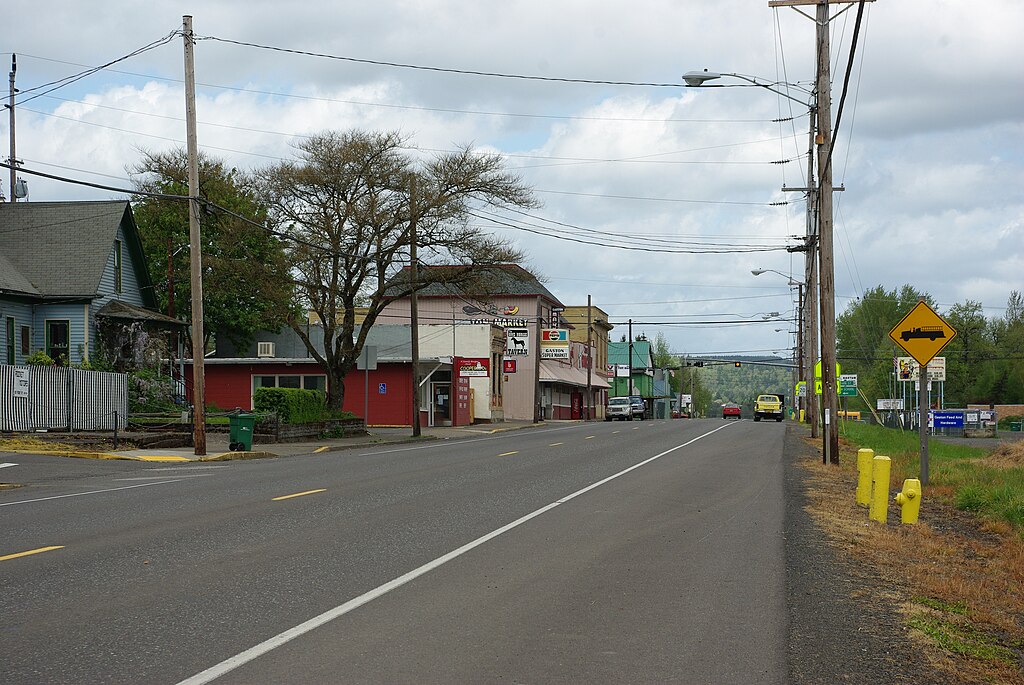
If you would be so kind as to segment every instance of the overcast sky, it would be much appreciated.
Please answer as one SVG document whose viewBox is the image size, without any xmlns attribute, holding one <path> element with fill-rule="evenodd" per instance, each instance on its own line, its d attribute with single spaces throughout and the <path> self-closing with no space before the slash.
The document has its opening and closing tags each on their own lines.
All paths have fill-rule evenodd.
<svg viewBox="0 0 1024 685">
<path fill-rule="evenodd" d="M 803 255 L 785 251 L 805 234 L 804 195 L 781 188 L 806 186 L 807 95 L 814 79 L 814 23 L 793 9 L 770 9 L 766 0 L 415 2 L 268 2 L 264 0 L 183 2 L 41 0 L 6 12 L 0 28 L 0 72 L 18 55 L 17 155 L 26 168 L 123 188 L 140 148 L 162 150 L 185 143 L 182 40 L 178 38 L 50 92 L 42 85 L 112 61 L 181 30 L 182 14 L 193 14 L 195 35 L 368 61 L 532 77 L 502 78 L 308 56 L 206 39 L 195 50 L 200 148 L 245 170 L 289 157 L 299 136 L 327 129 L 399 130 L 421 156 L 463 145 L 503 154 L 544 205 L 529 216 L 503 215 L 519 229 L 493 228 L 518 242 L 551 291 L 567 305 L 585 305 L 588 293 L 614 322 L 635 321 L 634 333 L 665 334 L 674 351 L 691 354 L 771 353 L 787 356 L 793 345 L 794 290 L 775 272 L 752 277 L 751 269 L 771 269 L 803 279 Z M 866 4 L 833 159 L 836 186 L 835 277 L 839 313 L 867 288 L 911 286 L 932 294 L 943 312 L 956 302 L 979 301 L 989 316 L 1001 315 L 1010 291 L 1024 286 L 1024 1 L 880 0 Z M 832 22 L 833 120 L 847 71 L 857 9 L 855 5 Z M 703 68 L 789 83 L 794 101 L 728 76 L 715 81 L 724 88 L 683 88 L 681 74 Z M 31 201 L 107 199 L 117 194 L 27 176 Z M 760 320 L 776 311 L 783 321 L 738 325 L 693 323 Z M 0 140 L 8 141 L 8 117 L 2 116 Z M 576 83 L 558 79 L 642 84 Z"/>
</svg>

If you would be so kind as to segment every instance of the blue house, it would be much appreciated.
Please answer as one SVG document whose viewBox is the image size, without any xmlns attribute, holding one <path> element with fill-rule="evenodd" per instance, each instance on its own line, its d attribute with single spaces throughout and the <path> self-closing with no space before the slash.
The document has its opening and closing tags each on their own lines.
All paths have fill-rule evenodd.
<svg viewBox="0 0 1024 685">
<path fill-rule="evenodd" d="M 178 327 L 182 323 L 159 312 L 130 204 L 126 201 L 30 203 L 0 203 L 0 363 L 23 364 L 31 353 L 41 350 L 55 360 L 75 365 L 89 360 L 97 349 L 98 336 L 105 326 L 148 326 Z"/>
</svg>

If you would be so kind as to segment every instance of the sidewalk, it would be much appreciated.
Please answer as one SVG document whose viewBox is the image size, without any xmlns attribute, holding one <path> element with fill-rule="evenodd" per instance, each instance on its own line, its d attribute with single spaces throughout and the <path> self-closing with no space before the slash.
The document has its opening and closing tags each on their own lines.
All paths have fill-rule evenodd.
<svg viewBox="0 0 1024 685">
<path fill-rule="evenodd" d="M 368 434 L 314 441 L 254 444 L 252 451 L 231 451 L 228 447 L 228 435 L 224 433 L 208 433 L 206 455 L 196 456 L 192 447 L 109 450 L 102 451 L 86 450 L 49 450 L 43 447 L 9 451 L 21 451 L 81 458 L 104 459 L 123 459 L 156 462 L 216 461 L 253 458 L 295 456 L 389 444 L 397 444 L 479 437 L 509 431 L 545 425 L 524 421 L 510 421 L 496 424 L 482 424 L 460 427 L 422 427 L 420 437 L 413 437 L 411 427 L 370 427 Z"/>
</svg>

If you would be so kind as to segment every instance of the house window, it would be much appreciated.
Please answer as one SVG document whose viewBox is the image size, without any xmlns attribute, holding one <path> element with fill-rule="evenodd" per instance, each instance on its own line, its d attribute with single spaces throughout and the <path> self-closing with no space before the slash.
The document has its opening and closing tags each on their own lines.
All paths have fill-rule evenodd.
<svg viewBox="0 0 1024 685">
<path fill-rule="evenodd" d="M 114 251 L 114 268 L 115 292 L 119 294 L 122 293 L 122 240 L 115 240 Z"/>
<path fill-rule="evenodd" d="M 6 317 L 5 336 L 6 358 L 6 363 L 10 365 L 15 364 L 15 319 L 12 317 Z"/>
<path fill-rule="evenodd" d="M 46 354 L 57 363 L 66 365 L 70 359 L 70 321 L 66 320 L 48 320 L 46 323 Z"/>
<path fill-rule="evenodd" d="M 253 391 L 262 387 L 272 387 L 326 391 L 326 375 L 292 375 L 252 375 Z"/>
<path fill-rule="evenodd" d="M 21 355 L 29 355 L 31 344 L 31 330 L 29 326 L 21 326 Z"/>
</svg>

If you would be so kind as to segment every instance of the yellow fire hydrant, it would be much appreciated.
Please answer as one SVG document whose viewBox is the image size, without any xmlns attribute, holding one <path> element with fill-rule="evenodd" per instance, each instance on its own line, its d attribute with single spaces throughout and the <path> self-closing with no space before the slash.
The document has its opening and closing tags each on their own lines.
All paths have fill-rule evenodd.
<svg viewBox="0 0 1024 685">
<path fill-rule="evenodd" d="M 891 459 L 887 456 L 875 456 L 872 460 L 872 494 L 869 512 L 869 518 L 884 524 L 887 520 L 891 467 Z"/>
<path fill-rule="evenodd" d="M 916 524 L 918 520 L 922 496 L 922 491 L 921 484 L 919 479 L 905 479 L 902 491 L 896 495 L 895 500 L 901 507 L 901 520 L 903 524 Z"/>
<path fill-rule="evenodd" d="M 874 453 L 872 449 L 863 448 L 858 450 L 857 460 L 858 478 L 858 483 L 856 493 L 856 501 L 858 505 L 869 506 L 871 498 L 872 482 L 872 460 L 874 457 Z"/>
</svg>

